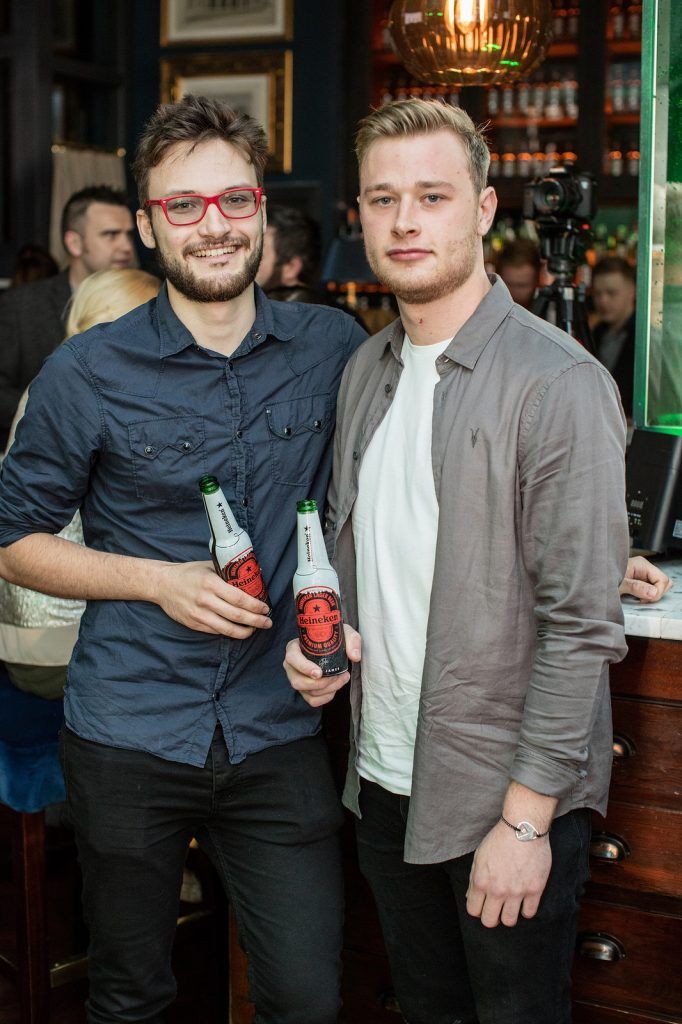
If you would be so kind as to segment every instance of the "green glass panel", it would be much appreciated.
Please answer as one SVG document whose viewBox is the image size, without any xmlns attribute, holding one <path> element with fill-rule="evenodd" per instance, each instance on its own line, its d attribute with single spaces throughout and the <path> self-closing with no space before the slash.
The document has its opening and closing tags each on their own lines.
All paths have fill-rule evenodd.
<svg viewBox="0 0 682 1024">
<path fill-rule="evenodd" d="M 637 426 L 682 434 L 682 4 L 677 0 L 645 0 L 644 12 L 642 142 L 643 163 L 640 193 L 640 244 L 638 256 L 638 298 L 634 418 Z"/>
</svg>

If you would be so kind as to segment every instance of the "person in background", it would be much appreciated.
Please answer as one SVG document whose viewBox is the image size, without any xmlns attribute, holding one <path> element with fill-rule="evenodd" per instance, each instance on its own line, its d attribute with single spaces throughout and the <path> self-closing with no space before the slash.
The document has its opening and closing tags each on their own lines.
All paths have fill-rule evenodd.
<svg viewBox="0 0 682 1024">
<path fill-rule="evenodd" d="M 67 268 L 54 276 L 9 290 L 0 297 L 0 447 L 6 446 L 9 428 L 21 394 L 38 372 L 44 360 L 64 338 L 68 303 L 75 288 L 88 276 L 98 270 L 128 268 L 134 260 L 133 223 L 126 194 L 106 186 L 92 186 L 73 194 L 66 203 L 62 215 L 62 238 L 68 259 Z"/>
<path fill-rule="evenodd" d="M 496 261 L 496 272 L 506 285 L 514 302 L 526 309 L 531 309 L 535 293 L 539 284 L 541 265 L 541 261 L 538 247 L 536 243 L 529 239 L 517 239 L 504 245 Z"/>
<path fill-rule="evenodd" d="M 0 574 L 21 585 L 88 601 L 69 670 L 61 745 L 69 806 L 83 874 L 83 904 L 90 933 L 88 1024 L 160 1023 L 176 992 L 171 959 L 186 846 L 194 835 L 212 857 L 230 898 L 249 960 L 252 999 L 261 1024 L 336 1024 L 339 1012 L 343 900 L 338 832 L 343 820 L 318 713 L 289 687 L 282 665 L 284 645 L 297 623 L 290 584 L 296 567 L 296 501 L 310 497 L 323 503 L 331 466 L 335 400 L 343 368 L 365 335 L 343 312 L 315 304 L 271 302 L 255 284 L 266 220 L 262 183 L 268 148 L 264 127 L 216 99 L 187 96 L 157 109 L 141 135 L 134 167 L 139 196 L 138 226 L 144 246 L 156 252 L 166 280 L 157 298 L 117 321 L 69 340 L 48 360 L 31 388 L 27 408 L 0 479 Z M 268 589 L 270 606 L 220 578 L 208 558 L 209 531 L 197 482 L 207 473 L 217 475 L 237 520 L 251 537 Z M 55 536 L 80 507 L 86 544 L 77 546 Z"/>
<path fill-rule="evenodd" d="M 83 601 L 54 597 L 17 586 L 0 578 L 0 659 L 4 662 L 11 682 L 20 689 L 48 699 L 59 699 L 63 696 L 67 667 L 77 638 L 80 619 L 85 606 Z M 123 269 L 97 271 L 79 285 L 73 296 L 66 325 L 66 339 L 85 332 L 95 325 L 113 321 L 154 297 L 162 284 L 158 278 L 140 270 Z M 76 512 L 72 520 L 57 536 L 79 544 L 84 543 L 80 514 Z M 28 399 L 28 388 L 21 397 L 10 431 L 7 452 L 11 446 Z"/>
<path fill-rule="evenodd" d="M 28 243 L 21 247 L 17 255 L 13 270 L 8 287 L 13 288 L 40 280 L 53 277 L 59 273 L 59 267 L 49 251 L 38 245 Z"/>
<path fill-rule="evenodd" d="M 314 220 L 296 208 L 271 205 L 268 209 L 268 221 L 263 244 L 263 254 L 256 278 L 257 282 L 271 299 L 283 301 L 324 302 L 324 298 L 316 288 L 321 252 L 320 229 Z"/>
<path fill-rule="evenodd" d="M 409 1024 L 568 1024 L 571 1018 L 570 977 L 579 900 L 587 875 L 591 808 L 604 811 L 610 778 L 611 740 L 608 665 L 626 654 L 619 589 L 629 553 L 624 474 L 625 424 L 614 382 L 598 361 L 568 335 L 516 305 L 501 278 L 485 274 L 482 240 L 496 215 L 496 195 L 486 183 L 489 155 L 483 136 L 462 109 L 412 99 L 387 104 L 362 120 L 357 138 L 361 217 L 368 260 L 379 280 L 396 294 L 402 318 L 362 345 L 346 367 L 339 394 L 333 477 L 327 501 L 330 538 L 349 625 L 347 647 L 351 661 L 351 754 L 343 802 L 355 813 L 360 865 L 376 899 L 400 1008 Z M 316 706 L 330 700 L 347 679 L 324 680 L 291 640 L 285 657 L 292 686 Z"/>
<path fill-rule="evenodd" d="M 596 320 L 593 333 L 597 357 L 613 376 L 619 389 L 624 410 L 628 417 L 632 417 L 634 382 L 636 274 L 634 267 L 621 257 L 607 256 L 598 262 L 592 272 L 592 297 Z"/>
</svg>

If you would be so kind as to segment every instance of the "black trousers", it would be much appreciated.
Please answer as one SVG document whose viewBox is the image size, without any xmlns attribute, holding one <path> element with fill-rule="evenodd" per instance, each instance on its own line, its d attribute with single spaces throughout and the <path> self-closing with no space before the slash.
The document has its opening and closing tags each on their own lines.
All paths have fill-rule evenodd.
<svg viewBox="0 0 682 1024">
<path fill-rule="evenodd" d="M 337 833 L 342 817 L 323 739 L 317 736 L 253 754 L 237 766 L 229 763 L 222 734 L 218 728 L 204 768 L 174 763 L 142 752 L 109 747 L 81 739 L 65 728 L 62 735 L 62 760 L 84 882 L 84 911 L 90 931 L 90 993 L 87 1008 L 89 1024 L 159 1023 L 176 990 L 170 964 L 183 867 L 189 842 L 195 835 L 217 867 L 239 923 L 240 940 L 249 958 L 251 990 L 259 1024 L 335 1024 L 340 1006 L 340 953 L 342 937 L 343 893 Z"/>
<path fill-rule="evenodd" d="M 362 820 L 356 821 L 360 866 L 373 889 L 388 953 L 396 994 L 407 1023 L 413 1024 L 571 1024 L 570 976 L 580 898 L 588 873 L 590 812 L 577 809 L 555 820 L 550 835 L 553 864 L 537 915 L 531 919 L 520 918 L 516 926 L 487 929 L 466 911 L 466 895 L 473 854 L 434 865 L 407 864 L 402 858 L 409 801 L 363 779 L 361 793 Z"/>
</svg>

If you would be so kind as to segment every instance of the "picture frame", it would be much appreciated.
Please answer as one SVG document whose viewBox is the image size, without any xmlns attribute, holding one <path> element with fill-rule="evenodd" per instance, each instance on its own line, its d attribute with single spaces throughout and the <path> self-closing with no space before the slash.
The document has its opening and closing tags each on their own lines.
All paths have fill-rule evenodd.
<svg viewBox="0 0 682 1024">
<path fill-rule="evenodd" d="M 196 44 L 233 43 L 293 38 L 293 0 L 161 0 L 161 46 Z"/>
<path fill-rule="evenodd" d="M 204 53 L 165 58 L 161 62 L 161 96 L 163 102 L 176 102 L 188 93 L 219 98 L 238 110 L 251 115 L 264 126 L 268 140 L 268 172 L 292 173 L 293 60 L 292 50 L 280 51 L 252 51 L 211 54 Z"/>
</svg>

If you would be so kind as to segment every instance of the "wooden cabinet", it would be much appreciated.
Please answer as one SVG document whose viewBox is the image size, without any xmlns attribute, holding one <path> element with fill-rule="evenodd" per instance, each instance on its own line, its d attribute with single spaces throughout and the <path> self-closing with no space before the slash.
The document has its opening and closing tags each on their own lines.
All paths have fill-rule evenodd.
<svg viewBox="0 0 682 1024">
<path fill-rule="evenodd" d="M 672 1024 L 682 1023 L 682 973 L 679 968 L 682 945 L 682 642 L 629 638 L 630 651 L 625 661 L 611 670 L 614 728 L 614 762 L 607 818 L 594 817 L 591 864 L 592 876 L 581 915 L 574 978 L 575 1024 L 603 1024 L 622 1020 L 624 1024 L 646 1024 L 663 1021 Z"/>
</svg>

